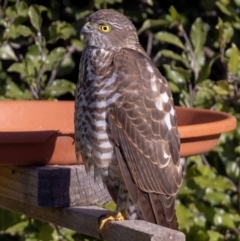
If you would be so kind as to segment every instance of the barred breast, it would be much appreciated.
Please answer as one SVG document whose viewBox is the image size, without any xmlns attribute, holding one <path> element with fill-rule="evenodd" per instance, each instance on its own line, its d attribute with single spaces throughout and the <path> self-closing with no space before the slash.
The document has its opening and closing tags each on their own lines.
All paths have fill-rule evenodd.
<svg viewBox="0 0 240 241">
<path fill-rule="evenodd" d="M 95 175 L 101 174 L 103 178 L 109 177 L 109 171 L 112 172 L 111 176 L 115 176 L 119 175 L 119 171 L 116 162 L 114 151 L 114 147 L 112 139 L 108 129 L 106 117 L 109 110 L 109 106 L 117 100 L 119 96 L 117 92 L 116 75 L 112 66 L 113 54 L 102 49 L 92 48 L 88 47 L 83 53 L 80 63 L 80 71 L 76 94 L 75 109 L 75 143 L 77 155 L 81 155 L 87 171 L 93 165 Z"/>
</svg>

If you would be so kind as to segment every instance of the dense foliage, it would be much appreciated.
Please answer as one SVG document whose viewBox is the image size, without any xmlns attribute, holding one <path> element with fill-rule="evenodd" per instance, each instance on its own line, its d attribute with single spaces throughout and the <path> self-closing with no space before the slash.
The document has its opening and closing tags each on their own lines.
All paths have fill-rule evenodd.
<svg viewBox="0 0 240 241">
<path fill-rule="evenodd" d="M 93 11 L 102 8 L 113 8 L 127 15 L 137 27 L 141 43 L 161 71 L 167 78 L 173 93 L 176 104 L 223 111 L 231 113 L 240 121 L 240 93 L 239 89 L 240 79 L 240 0 L 203 0 L 199 1 L 185 0 L 174 1 L 170 0 L 163 1 L 153 0 L 93 0 L 89 1 L 53 0 L 47 2 L 39 1 L 0 0 L 0 99 L 73 99 L 78 70 L 78 65 L 83 45 L 80 30 L 86 16 Z M 240 125 L 235 131 L 221 136 L 219 144 L 213 151 L 208 154 L 182 159 L 185 180 L 179 194 L 176 207 L 180 228 L 186 235 L 187 240 L 209 241 L 220 241 L 225 240 L 240 241 L 240 204 L 239 200 L 240 184 Z M 69 230 L 40 222 L 8 211 L 0 210 L 0 240 L 26 240 L 30 241 L 41 240 L 94 240 Z"/>
</svg>

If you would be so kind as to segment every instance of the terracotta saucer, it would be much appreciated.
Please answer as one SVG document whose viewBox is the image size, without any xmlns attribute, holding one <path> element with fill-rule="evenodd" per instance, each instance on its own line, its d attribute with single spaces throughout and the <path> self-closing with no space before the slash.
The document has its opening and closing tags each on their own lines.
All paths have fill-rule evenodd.
<svg viewBox="0 0 240 241">
<path fill-rule="evenodd" d="M 234 130 L 237 124 L 236 118 L 230 114 L 222 112 L 218 112 L 204 109 L 190 108 L 181 107 L 177 106 L 176 109 L 178 120 L 178 129 L 180 134 L 181 142 L 181 146 L 180 153 L 182 157 L 200 154 L 207 152 L 214 148 L 217 144 L 219 138 L 222 133 Z"/>
<path fill-rule="evenodd" d="M 60 165 L 83 164 L 76 162 L 74 146 L 74 128 L 73 124 L 74 112 L 74 101 L 0 101 L 0 107 L 1 111 L 0 116 L 0 165 L 19 165 L 56 164 Z M 225 113 L 192 108 L 176 107 L 178 118 L 178 123 L 181 140 L 181 156 L 187 156 L 194 155 L 210 151 L 216 145 L 221 133 L 233 130 L 236 126 L 236 119 L 232 115 Z"/>
</svg>

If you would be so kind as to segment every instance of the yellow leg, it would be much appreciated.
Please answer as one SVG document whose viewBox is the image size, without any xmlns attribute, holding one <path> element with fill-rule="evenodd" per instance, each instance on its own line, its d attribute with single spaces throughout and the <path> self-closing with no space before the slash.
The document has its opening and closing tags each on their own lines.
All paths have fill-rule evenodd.
<svg viewBox="0 0 240 241">
<path fill-rule="evenodd" d="M 117 215 L 113 216 L 115 215 L 107 215 L 103 218 L 100 220 L 100 224 L 99 229 L 101 231 L 106 223 L 109 221 L 116 221 L 125 220 L 125 219 L 122 213 L 120 212 L 118 212 Z"/>
<path fill-rule="evenodd" d="M 118 212 L 115 218 L 115 221 L 118 221 L 125 220 L 125 218 L 121 212 Z"/>
</svg>

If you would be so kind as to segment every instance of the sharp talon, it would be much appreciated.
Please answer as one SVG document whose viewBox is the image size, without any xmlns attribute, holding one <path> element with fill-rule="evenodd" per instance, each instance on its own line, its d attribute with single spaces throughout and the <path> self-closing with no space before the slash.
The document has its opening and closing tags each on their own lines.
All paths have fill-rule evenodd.
<svg viewBox="0 0 240 241">
<path fill-rule="evenodd" d="M 125 218 L 122 214 L 121 212 L 118 212 L 115 218 L 116 222 L 117 221 L 125 220 Z"/>
<path fill-rule="evenodd" d="M 101 224 L 101 220 L 105 218 L 106 216 L 106 214 L 102 214 L 104 215 L 99 216 L 98 220 L 98 224 Z"/>
<path fill-rule="evenodd" d="M 106 215 L 102 217 L 100 221 L 99 231 L 100 230 L 101 231 L 106 223 L 106 222 L 111 221 L 115 221 L 115 217 L 111 215 Z"/>
<path fill-rule="evenodd" d="M 98 220 L 99 225 L 100 223 L 99 228 L 99 234 L 101 238 L 101 232 L 106 223 L 110 221 L 118 221 L 125 220 L 125 219 L 122 213 L 120 212 L 118 212 L 117 215 L 113 216 L 115 215 L 101 215 Z"/>
</svg>

